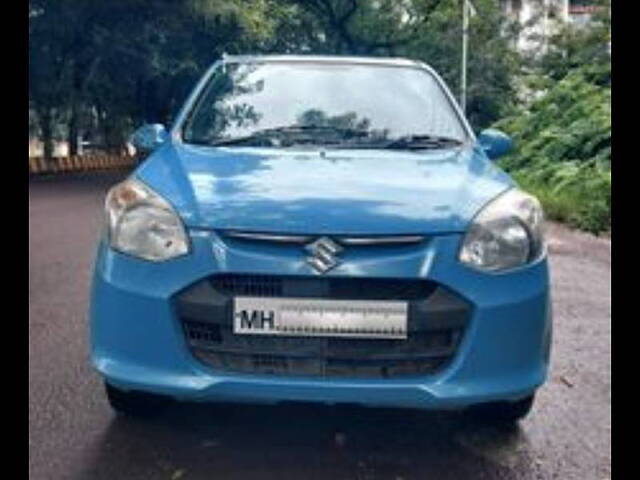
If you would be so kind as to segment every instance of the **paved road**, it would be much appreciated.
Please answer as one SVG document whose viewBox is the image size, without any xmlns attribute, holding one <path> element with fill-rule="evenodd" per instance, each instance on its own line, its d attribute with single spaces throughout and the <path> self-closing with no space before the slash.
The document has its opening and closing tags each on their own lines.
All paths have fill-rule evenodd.
<svg viewBox="0 0 640 480">
<path fill-rule="evenodd" d="M 551 225 L 549 229 L 554 290 L 555 334 L 551 378 L 539 393 L 534 412 L 517 428 L 504 430 L 471 424 L 456 417 L 415 412 L 314 406 L 286 406 L 274 407 L 181 405 L 170 410 L 162 418 L 149 422 L 115 418 L 104 399 L 100 380 L 87 363 L 87 290 L 95 240 L 102 221 L 101 203 L 104 192 L 118 177 L 104 176 L 33 181 L 30 188 L 30 339 L 29 343 L 30 479 L 279 479 L 368 479 L 559 479 L 604 480 L 610 477 L 610 242 Z"/>
</svg>

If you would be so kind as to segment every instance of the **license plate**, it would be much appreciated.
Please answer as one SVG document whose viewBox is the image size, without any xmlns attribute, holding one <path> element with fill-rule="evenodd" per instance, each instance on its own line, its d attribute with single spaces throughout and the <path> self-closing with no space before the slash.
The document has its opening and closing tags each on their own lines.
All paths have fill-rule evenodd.
<svg viewBox="0 0 640 480">
<path fill-rule="evenodd" d="M 395 301 L 365 301 L 280 298 L 235 297 L 234 302 L 234 334 L 295 336 L 403 339 L 407 339 L 407 302 Z"/>
</svg>

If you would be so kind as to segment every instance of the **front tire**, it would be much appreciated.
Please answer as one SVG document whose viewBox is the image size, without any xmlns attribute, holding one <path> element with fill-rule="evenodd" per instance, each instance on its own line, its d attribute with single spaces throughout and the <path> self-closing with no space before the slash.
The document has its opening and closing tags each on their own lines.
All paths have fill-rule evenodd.
<svg viewBox="0 0 640 480">
<path fill-rule="evenodd" d="M 471 407 L 468 412 L 475 420 L 485 423 L 511 424 L 515 423 L 528 415 L 532 408 L 534 402 L 535 394 L 515 402 L 498 402 L 479 405 Z"/>
<path fill-rule="evenodd" d="M 105 382 L 105 388 L 107 397 L 111 407 L 118 414 L 131 417 L 146 418 L 154 417 L 160 413 L 167 407 L 170 402 L 169 398 L 158 395 L 140 392 L 122 390 L 111 385 Z"/>
</svg>

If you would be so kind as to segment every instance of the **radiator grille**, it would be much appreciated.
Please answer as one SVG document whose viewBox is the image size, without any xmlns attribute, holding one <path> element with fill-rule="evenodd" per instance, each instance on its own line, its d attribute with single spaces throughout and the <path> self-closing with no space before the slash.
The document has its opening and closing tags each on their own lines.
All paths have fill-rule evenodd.
<svg viewBox="0 0 640 480">
<path fill-rule="evenodd" d="M 177 312 L 190 350 L 198 360 L 218 371 L 298 376 L 331 377 L 373 377 L 380 378 L 433 374 L 446 366 L 456 353 L 467 322 L 470 307 L 464 300 L 434 283 L 422 280 L 397 280 L 364 278 L 259 276 L 255 275 L 219 275 L 198 283 L 179 294 L 174 300 Z M 235 296 L 312 298 L 367 300 L 404 300 L 409 302 L 408 339 L 372 339 L 235 335 L 232 329 L 233 300 Z"/>
</svg>

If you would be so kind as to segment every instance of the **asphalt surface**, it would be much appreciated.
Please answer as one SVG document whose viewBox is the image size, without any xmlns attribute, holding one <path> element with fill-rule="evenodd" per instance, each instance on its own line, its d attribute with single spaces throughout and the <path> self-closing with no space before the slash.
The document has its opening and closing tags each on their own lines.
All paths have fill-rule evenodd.
<svg viewBox="0 0 640 480">
<path fill-rule="evenodd" d="M 539 392 L 533 412 L 516 428 L 496 428 L 473 423 L 453 415 L 347 407 L 339 408 L 316 405 L 249 406 L 181 404 L 168 410 L 161 418 L 146 422 L 115 417 L 107 403 L 100 379 L 88 363 L 87 296 L 95 243 L 102 222 L 102 203 L 105 190 L 120 177 L 111 175 L 39 179 L 30 183 L 29 346 L 29 413 L 30 479 L 51 479 L 306 479 L 408 480 L 413 479 L 609 479 L 610 473 L 611 384 L 610 241 L 549 224 L 555 321 L 551 377 Z"/>
</svg>

